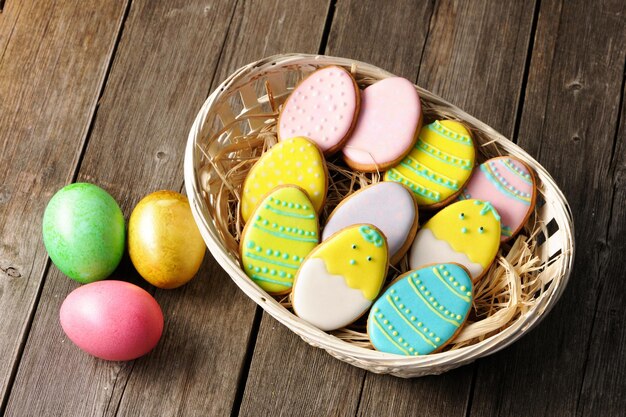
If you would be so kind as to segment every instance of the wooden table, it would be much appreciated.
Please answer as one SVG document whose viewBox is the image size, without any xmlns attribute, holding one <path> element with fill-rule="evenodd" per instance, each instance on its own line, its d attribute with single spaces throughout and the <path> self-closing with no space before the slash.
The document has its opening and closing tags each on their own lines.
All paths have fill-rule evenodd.
<svg viewBox="0 0 626 417">
<path fill-rule="evenodd" d="M 229 416 L 619 416 L 626 410 L 626 238 L 626 111 L 623 106 L 626 57 L 626 4 L 623 0 L 433 1 L 317 0 L 296 1 L 124 0 L 0 0 L 0 231 L 0 413 L 9 416 L 172 415 Z M 193 118 L 210 91 L 237 67 L 268 55 L 287 52 L 323 53 L 366 61 L 413 80 L 469 112 L 520 144 L 552 173 L 570 201 L 576 224 L 577 258 L 570 284 L 558 305 L 536 330 L 506 350 L 441 376 L 407 380 L 371 374 L 334 359 L 322 351 L 308 346 L 247 299 L 208 254 L 198 278 L 178 290 L 151 290 L 164 310 L 167 326 L 158 347 L 149 356 L 127 363 L 104 362 L 84 354 L 65 337 L 57 320 L 61 302 L 78 284 L 62 275 L 49 261 L 40 237 L 43 208 L 56 190 L 73 181 L 89 181 L 104 187 L 119 201 L 126 217 L 142 196 L 157 189 L 183 190 L 183 150 Z M 141 283 L 127 258 L 113 277 Z"/>
</svg>

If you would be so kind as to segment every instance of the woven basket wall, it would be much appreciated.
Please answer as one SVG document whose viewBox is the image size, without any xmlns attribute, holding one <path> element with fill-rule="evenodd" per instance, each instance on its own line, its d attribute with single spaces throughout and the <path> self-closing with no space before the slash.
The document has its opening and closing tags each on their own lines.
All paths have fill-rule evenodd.
<svg viewBox="0 0 626 417">
<path fill-rule="evenodd" d="M 190 132 L 185 155 L 185 183 L 193 214 L 204 240 L 216 260 L 244 292 L 267 312 L 310 344 L 323 349 L 336 358 L 376 373 L 388 373 L 402 377 L 412 377 L 442 373 L 504 348 L 519 338 L 540 322 L 555 304 L 565 288 L 573 263 L 574 250 L 572 218 L 569 207 L 562 193 L 546 170 L 523 150 L 488 126 L 437 96 L 416 86 L 424 107 L 436 106 L 439 113 L 462 120 L 475 134 L 478 146 L 485 157 L 509 154 L 518 157 L 535 170 L 538 184 L 538 204 L 535 215 L 547 226 L 536 254 L 550 269 L 549 278 L 544 280 L 544 288 L 532 308 L 516 319 L 514 323 L 497 334 L 471 346 L 426 356 L 404 357 L 366 349 L 341 340 L 316 328 L 300 319 L 257 286 L 241 269 L 236 251 L 229 250 L 222 238 L 215 221 L 210 214 L 209 205 L 217 203 L 212 187 L 207 185 L 210 179 L 215 184 L 217 174 L 207 169 L 207 155 L 216 154 L 236 137 L 258 131 L 266 125 L 263 117 L 249 117 L 271 113 L 273 105 L 282 104 L 299 80 L 320 67 L 331 65 L 342 66 L 360 78 L 378 80 L 394 75 L 372 65 L 343 58 L 297 54 L 270 57 L 242 67 L 231 75 L 209 96 L 199 112 Z"/>
</svg>

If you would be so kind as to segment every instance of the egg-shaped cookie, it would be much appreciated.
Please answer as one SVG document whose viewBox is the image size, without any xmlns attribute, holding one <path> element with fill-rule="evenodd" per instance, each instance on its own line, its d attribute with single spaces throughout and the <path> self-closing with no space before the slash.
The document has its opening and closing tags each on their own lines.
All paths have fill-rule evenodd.
<svg viewBox="0 0 626 417">
<path fill-rule="evenodd" d="M 361 107 L 357 123 L 352 134 L 342 150 L 345 162 L 352 168 L 359 171 L 368 172 L 384 171 L 400 162 L 413 147 L 422 124 L 422 111 L 419 96 L 412 82 L 406 79 L 398 77 L 390 77 L 377 82 L 364 89 L 361 96 Z"/>
<path fill-rule="evenodd" d="M 292 186 L 282 186 L 277 188 L 264 198 L 243 230 L 240 246 L 240 252 L 243 269 L 248 276 L 262 288 L 270 294 L 284 294 L 291 291 L 296 272 L 305 258 L 317 245 L 319 241 L 319 227 L 317 215 L 306 193 L 298 187 Z"/>
<path fill-rule="evenodd" d="M 480 169 L 476 171 L 459 197 L 461 199 L 476 199 L 488 201 L 495 207 L 501 217 L 501 241 L 506 242 L 516 235 L 526 222 L 535 205 L 536 197 L 536 186 L 535 179 L 529 167 L 518 159 L 510 156 L 491 158 L 480 165 Z"/>
<path fill-rule="evenodd" d="M 482 276 L 495 258 L 500 245 L 500 216 L 491 203 L 478 200 L 464 200 L 450 205 L 439 212 L 424 224 L 416 236 L 410 251 L 409 260 L 411 269 L 417 269 L 429 264 L 436 263 L 454 262 L 462 265 L 468 270 L 474 282 Z"/>
<path fill-rule="evenodd" d="M 378 229 L 370 225 L 354 225 L 340 231 L 318 246 L 305 260 L 298 271 L 291 296 L 292 305 L 296 315 L 323 330 L 328 331 L 343 327 L 355 321 L 367 311 L 379 293 L 386 276 L 388 265 L 388 253 L 386 239 Z"/>
<path fill-rule="evenodd" d="M 327 156 L 340 149 L 352 131 L 356 122 L 360 104 L 360 92 L 351 74 L 343 68 L 336 66 L 328 66 L 315 71 L 306 78 L 296 87 L 287 100 L 281 111 L 278 122 L 277 131 L 279 140 L 300 136 L 304 136 L 312 140 Z"/>
<path fill-rule="evenodd" d="M 328 183 L 328 177 L 324 157 L 315 144 L 303 137 L 296 137 L 279 142 L 262 155 L 250 170 L 244 182 L 241 199 L 241 214 L 243 221 L 247 222 L 253 212 L 263 197 L 278 185 L 294 185 L 302 188 L 308 195 L 316 212 L 320 212 L 324 204 Z"/>
<path fill-rule="evenodd" d="M 467 271 L 460 265 L 452 263 L 428 265 L 420 269 L 407 272 L 396 279 L 376 301 L 369 313 L 367 327 L 370 340 L 377 350 L 400 355 L 412 356 L 425 355 L 439 351 L 457 335 L 466 320 L 472 305 L 473 293 L 472 281 Z"/>
<path fill-rule="evenodd" d="M 322 242 L 332 235 L 342 229 L 355 224 L 372 224 L 381 230 L 386 237 L 392 265 L 397 263 L 408 250 L 417 230 L 418 224 L 418 212 L 416 203 L 412 193 L 405 187 L 395 182 L 381 182 L 363 188 L 341 202 L 330 215 L 322 232 Z"/>
<path fill-rule="evenodd" d="M 470 133 L 461 123 L 450 120 L 440 120 L 427 125 L 421 129 L 418 140 L 415 146 L 401 162 L 385 173 L 384 180 L 399 182 L 409 187 L 415 194 L 420 208 L 439 208 L 454 200 L 461 191 L 472 174 L 475 161 L 475 149 Z"/>
</svg>

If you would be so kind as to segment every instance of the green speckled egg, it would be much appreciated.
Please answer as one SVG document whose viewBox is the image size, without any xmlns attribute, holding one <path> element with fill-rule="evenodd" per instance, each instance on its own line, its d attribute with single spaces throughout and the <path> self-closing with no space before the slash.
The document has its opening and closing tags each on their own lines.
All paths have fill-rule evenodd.
<svg viewBox="0 0 626 417">
<path fill-rule="evenodd" d="M 113 272 L 121 260 L 125 246 L 125 227 L 123 214 L 113 197 L 99 187 L 89 183 L 75 183 L 62 188 L 52 197 L 45 210 L 43 221 L 43 238 L 46 249 L 53 262 L 64 274 L 81 283 L 88 283 L 104 279 Z"/>
</svg>

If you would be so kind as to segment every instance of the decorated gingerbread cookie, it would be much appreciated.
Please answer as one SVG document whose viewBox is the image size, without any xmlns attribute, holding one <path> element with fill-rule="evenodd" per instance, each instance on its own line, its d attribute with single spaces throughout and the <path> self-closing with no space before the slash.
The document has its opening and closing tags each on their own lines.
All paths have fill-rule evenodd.
<svg viewBox="0 0 626 417">
<path fill-rule="evenodd" d="M 243 184 L 241 207 L 242 220 L 246 223 L 263 197 L 276 187 L 280 185 L 295 185 L 301 187 L 308 195 L 316 212 L 320 211 L 323 207 L 326 196 L 328 178 L 324 158 L 319 149 L 308 139 L 300 137 L 295 137 L 280 142 L 265 152 L 251 169 Z"/>
<path fill-rule="evenodd" d="M 343 153 L 346 163 L 355 170 L 367 172 L 383 171 L 397 164 L 404 158 L 414 145 L 422 123 L 422 113 L 420 100 L 414 85 L 408 80 L 398 77 L 392 77 L 380 81 L 368 87 L 363 91 L 361 99 L 361 108 L 355 129 L 343 148 Z"/>
<path fill-rule="evenodd" d="M 372 224 L 381 230 L 387 239 L 391 264 L 396 264 L 408 250 L 417 230 L 418 224 L 418 212 L 415 200 L 411 192 L 405 187 L 395 182 L 382 182 L 364 188 L 342 201 L 331 214 L 327 221 L 322 234 L 323 241 L 340 230 L 352 225 L 361 223 Z"/>
<path fill-rule="evenodd" d="M 469 272 L 474 282 L 482 276 L 495 258 L 500 245 L 500 216 L 490 203 L 477 200 L 464 200 L 450 205 L 439 212 L 426 223 L 417 234 L 409 255 L 409 261 L 411 269 L 421 268 L 425 265 L 435 263 L 454 262 L 463 265 Z"/>
<path fill-rule="evenodd" d="M 354 225 L 340 231 L 321 244 L 307 257 L 298 271 L 291 296 L 294 311 L 298 316 L 321 329 L 327 331 L 343 327 L 353 322 L 367 311 L 379 293 L 387 273 L 388 261 L 387 243 L 383 234 L 372 225 Z"/>
<path fill-rule="evenodd" d="M 290 186 L 282 186 L 275 189 L 266 197 L 262 201 L 243 230 L 240 251 L 243 269 L 249 277 L 270 294 L 285 294 L 291 290 L 296 272 L 305 258 L 316 246 L 319 240 L 319 228 L 317 215 L 306 193 L 298 187 Z"/>
<path fill-rule="evenodd" d="M 467 318 L 472 305 L 473 294 L 472 281 L 467 271 L 460 265 L 452 263 L 428 265 L 418 270 L 410 271 L 402 275 L 393 282 L 373 305 L 368 317 L 367 329 L 372 344 L 377 350 L 400 355 L 413 356 L 424 355 L 437 352 L 454 339 L 462 327 Z"/>
<path fill-rule="evenodd" d="M 436 208 L 444 206 L 455 198 L 462 191 L 463 187 L 472 174 L 475 160 L 475 148 L 469 131 L 459 122 L 448 120 L 440 120 L 425 126 L 420 132 L 418 142 L 408 155 L 397 165 L 385 173 L 384 180 L 399 182 L 409 187 L 415 194 L 420 208 Z"/>
<path fill-rule="evenodd" d="M 534 176 L 528 166 L 521 161 L 513 157 L 502 157 L 492 158 L 480 165 L 480 169 L 476 171 L 458 198 L 463 199 L 478 199 L 491 202 L 501 216 L 501 241 L 506 242 L 518 233 L 526 222 L 535 205 L 536 197 L 536 186 Z"/>
<path fill-rule="evenodd" d="M 281 112 L 278 123 L 278 139 L 282 140 L 298 136 L 304 136 L 312 140 L 327 156 L 340 149 L 354 128 L 359 110 L 360 102 L 360 93 L 357 85 L 350 73 L 338 66 L 330 66 L 315 71 L 301 82 L 294 90 L 287 100 Z"/>
</svg>

